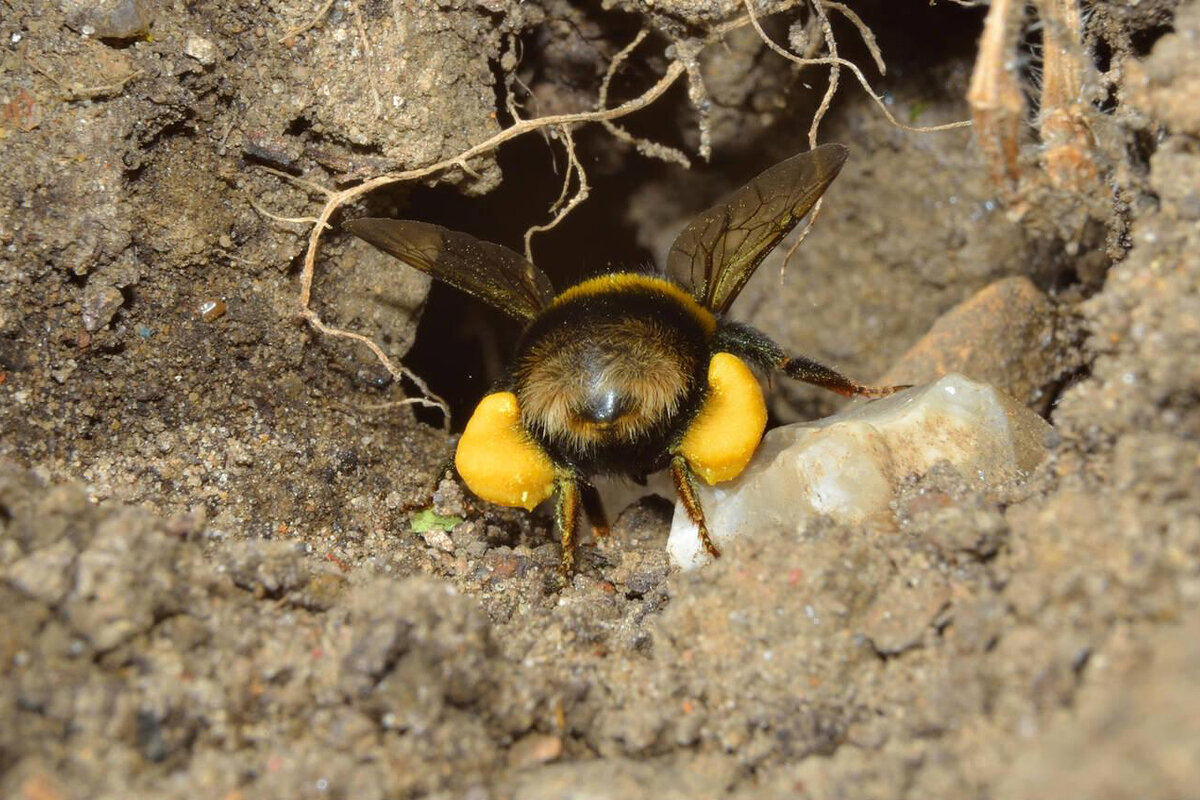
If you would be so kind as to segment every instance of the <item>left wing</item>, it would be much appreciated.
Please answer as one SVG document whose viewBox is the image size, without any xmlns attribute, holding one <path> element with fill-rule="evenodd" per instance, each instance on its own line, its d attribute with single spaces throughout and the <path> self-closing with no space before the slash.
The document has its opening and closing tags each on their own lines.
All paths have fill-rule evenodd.
<svg viewBox="0 0 1200 800">
<path fill-rule="evenodd" d="M 780 241 L 812 208 L 840 171 L 848 155 L 847 148 L 839 144 L 826 144 L 788 159 L 768 169 L 736 191 L 724 202 L 701 213 L 679 235 L 668 254 L 666 271 L 689 290 L 700 304 L 718 314 L 727 310 L 761 262 Z"/>
<path fill-rule="evenodd" d="M 347 221 L 343 227 L 383 251 L 411 266 L 482 300 L 513 317 L 528 322 L 538 316 L 553 300 L 554 290 L 547 276 L 537 267 L 519 254 L 503 246 L 484 241 L 470 235 L 429 223 L 381 218 L 361 218 Z"/>
</svg>

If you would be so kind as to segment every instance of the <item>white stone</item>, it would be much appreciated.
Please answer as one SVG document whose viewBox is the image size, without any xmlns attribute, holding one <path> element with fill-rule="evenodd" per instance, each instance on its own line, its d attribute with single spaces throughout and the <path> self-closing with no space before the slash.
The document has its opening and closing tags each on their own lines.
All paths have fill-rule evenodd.
<svg viewBox="0 0 1200 800">
<path fill-rule="evenodd" d="M 736 546 L 734 538 L 757 529 L 801 529 L 821 514 L 848 525 L 891 518 L 890 504 L 902 482 L 909 476 L 925 474 L 937 461 L 946 461 L 975 484 L 1002 483 L 1034 469 L 1043 460 L 1052 429 L 1042 418 L 991 386 L 952 373 L 933 383 L 912 388 L 880 400 L 863 403 L 825 419 L 781 427 L 768 432 L 747 469 L 736 480 L 710 487 L 700 482 L 699 495 L 712 538 L 721 550 Z M 696 528 L 678 502 L 667 547 L 673 563 L 687 570 L 707 563 Z"/>
<path fill-rule="evenodd" d="M 211 66 L 216 62 L 219 54 L 216 45 L 208 39 L 195 35 L 189 35 L 185 44 L 185 54 L 206 66 Z"/>
</svg>

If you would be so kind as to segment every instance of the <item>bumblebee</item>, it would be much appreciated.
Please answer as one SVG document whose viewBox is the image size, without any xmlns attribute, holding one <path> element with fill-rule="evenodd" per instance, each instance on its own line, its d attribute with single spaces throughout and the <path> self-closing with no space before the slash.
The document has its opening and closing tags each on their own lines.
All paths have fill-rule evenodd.
<svg viewBox="0 0 1200 800">
<path fill-rule="evenodd" d="M 574 566 L 576 529 L 581 507 L 598 535 L 607 535 L 608 526 L 599 496 L 589 479 L 601 473 L 639 477 L 669 467 L 675 488 L 708 553 L 721 555 L 710 538 L 696 491 L 697 479 L 713 485 L 740 475 L 757 447 L 767 422 L 766 404 L 754 370 L 771 371 L 848 396 L 882 397 L 904 387 L 864 387 L 807 357 L 791 356 L 762 332 L 726 317 L 728 309 L 763 259 L 815 204 L 840 171 L 849 153 L 842 145 L 828 144 L 792 157 L 772 167 L 693 220 L 676 239 L 667 258 L 668 279 L 627 271 L 594 276 L 557 294 L 543 271 L 510 249 L 429 223 L 365 217 L 347 222 L 346 229 L 394 257 L 498 308 L 525 325 L 512 364 L 494 390 L 478 403 L 457 445 L 454 465 L 467 486 L 483 500 L 529 510 L 556 493 L 555 518 L 561 542 L 561 577 L 568 580 Z"/>
</svg>

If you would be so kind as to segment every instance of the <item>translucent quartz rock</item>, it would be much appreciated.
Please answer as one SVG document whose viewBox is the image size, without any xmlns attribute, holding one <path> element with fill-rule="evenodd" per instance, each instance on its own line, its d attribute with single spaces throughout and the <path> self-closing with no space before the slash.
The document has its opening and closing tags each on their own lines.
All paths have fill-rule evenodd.
<svg viewBox="0 0 1200 800">
<path fill-rule="evenodd" d="M 890 504 L 900 483 L 908 476 L 926 473 L 937 461 L 945 461 L 971 480 L 985 484 L 1009 481 L 1036 467 L 1043 460 L 1052 429 L 1042 418 L 994 388 L 953 373 L 932 383 L 912 388 L 880 400 L 864 403 L 824 419 L 769 430 L 750 464 L 737 479 L 714 486 L 700 485 L 699 494 L 712 537 L 720 549 L 738 546 L 732 542 L 739 534 L 761 528 L 802 528 L 820 514 L 850 525 L 891 518 Z M 678 502 L 667 546 L 672 562 L 688 570 L 707 562 L 696 529 Z"/>
</svg>

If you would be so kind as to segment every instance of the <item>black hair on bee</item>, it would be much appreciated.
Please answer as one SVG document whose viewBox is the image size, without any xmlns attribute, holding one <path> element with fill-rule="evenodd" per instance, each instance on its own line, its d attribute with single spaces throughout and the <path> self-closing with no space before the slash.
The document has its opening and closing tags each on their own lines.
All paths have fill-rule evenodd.
<svg viewBox="0 0 1200 800">
<path fill-rule="evenodd" d="M 810 359 L 790 356 L 759 330 L 725 318 L 730 306 L 763 259 L 812 208 L 842 168 L 849 151 L 832 143 L 792 157 L 760 174 L 716 206 L 698 215 L 677 238 L 667 258 L 668 279 L 618 271 L 587 280 L 556 294 L 546 274 L 513 250 L 424 222 L 371 218 L 351 220 L 344 227 L 383 251 L 500 309 L 525 325 L 515 356 L 502 381 L 478 404 L 458 444 L 454 463 L 467 486 L 484 500 L 529 509 L 557 493 L 556 519 L 562 547 L 561 576 L 566 581 L 574 568 L 575 529 L 582 504 L 597 534 L 606 535 L 609 526 L 590 477 L 600 474 L 644 475 L 669 467 L 677 491 L 708 553 L 717 558 L 695 490 L 697 478 L 713 484 L 738 476 L 754 453 L 766 424 L 766 405 L 752 369 L 772 371 L 849 396 L 882 397 L 904 387 L 865 387 Z"/>
</svg>

